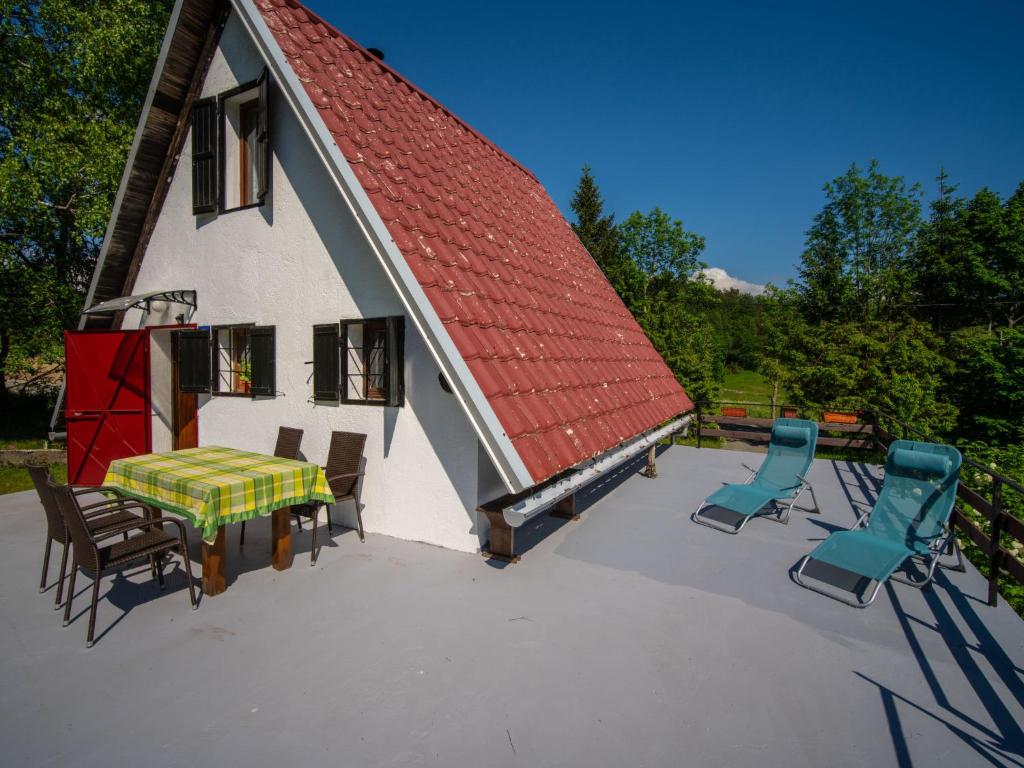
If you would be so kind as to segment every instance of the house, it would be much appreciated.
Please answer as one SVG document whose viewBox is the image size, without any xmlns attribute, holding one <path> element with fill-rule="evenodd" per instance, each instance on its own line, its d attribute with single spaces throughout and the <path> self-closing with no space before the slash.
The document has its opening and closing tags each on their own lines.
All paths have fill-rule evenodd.
<svg viewBox="0 0 1024 768">
<path fill-rule="evenodd" d="M 303 454 L 322 463 L 332 429 L 367 433 L 363 520 L 367 530 L 473 552 L 488 540 L 488 521 L 477 507 L 511 495 L 519 512 L 502 511 L 513 525 L 678 427 L 692 403 L 533 174 L 371 53 L 292 0 L 177 0 L 95 270 L 80 330 L 67 335 L 66 415 L 71 481 L 97 483 L 111 458 L 216 443 L 270 453 L 279 424 L 304 428 Z"/>
</svg>

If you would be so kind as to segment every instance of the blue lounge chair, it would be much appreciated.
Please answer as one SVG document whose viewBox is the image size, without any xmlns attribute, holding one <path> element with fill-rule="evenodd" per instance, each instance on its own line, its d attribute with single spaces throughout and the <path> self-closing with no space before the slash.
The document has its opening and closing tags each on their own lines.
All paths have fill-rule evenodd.
<svg viewBox="0 0 1024 768">
<path fill-rule="evenodd" d="M 818 435 L 818 428 L 815 422 L 801 419 L 779 418 L 773 423 L 767 456 L 757 471 L 744 464 L 751 474 L 743 484 L 727 484 L 705 500 L 691 518 L 696 523 L 735 535 L 755 516 L 774 513 L 776 522 L 787 523 L 792 509 L 803 492 L 809 490 L 814 501 L 814 510 L 819 509 L 811 485 L 805 477 L 813 459 Z M 714 519 L 706 513 L 714 507 L 724 508 L 741 516 L 738 524 L 731 524 Z M 788 500 L 788 505 L 777 504 L 781 500 Z"/>
<path fill-rule="evenodd" d="M 855 607 L 863 608 L 872 603 L 882 584 L 890 578 L 922 589 L 931 582 L 942 551 L 949 544 L 952 534 L 948 524 L 956 498 L 961 454 L 951 446 L 903 440 L 896 440 L 889 448 L 882 490 L 873 508 L 861 516 L 852 530 L 833 533 L 802 560 L 794 575 L 797 582 L 805 587 Z M 849 592 L 825 586 L 828 582 L 815 578 L 810 582 L 804 570 L 811 561 L 825 563 L 868 580 L 859 591 Z M 925 579 L 916 581 L 894 575 L 895 571 L 908 559 L 920 560 L 927 574 Z M 866 601 L 861 598 L 871 587 L 873 581 L 875 587 Z"/>
</svg>

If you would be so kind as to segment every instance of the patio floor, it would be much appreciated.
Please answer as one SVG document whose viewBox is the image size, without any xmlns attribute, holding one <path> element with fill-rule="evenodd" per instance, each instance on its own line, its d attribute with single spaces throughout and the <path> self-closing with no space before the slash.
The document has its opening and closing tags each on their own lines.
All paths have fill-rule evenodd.
<svg viewBox="0 0 1024 768">
<path fill-rule="evenodd" d="M 736 537 L 694 525 L 687 517 L 722 481 L 744 479 L 740 452 L 675 447 L 661 454 L 655 481 L 638 476 L 634 464 L 581 500 L 582 520 L 568 523 L 546 518 L 520 541 L 529 551 L 512 567 L 413 542 L 336 530 L 314 569 L 308 567 L 308 533 L 296 534 L 294 568 L 279 574 L 269 564 L 269 525 L 250 525 L 243 557 L 237 550 L 237 529 L 229 531 L 228 592 L 189 610 L 181 566 L 170 572 L 167 592 L 159 592 L 143 567 L 104 581 L 95 648 L 85 649 L 89 580 L 80 579 L 77 617 L 67 630 L 37 585 L 43 538 L 43 515 L 32 492 L 0 497 L 0 689 L 0 752 L 5 766 L 179 765 L 517 766 L 1024 766 L 1024 624 L 1003 602 L 995 609 L 985 605 L 986 584 L 976 571 L 939 571 L 935 588 L 922 592 L 896 583 L 882 590 L 874 606 L 858 611 L 794 585 L 789 571 L 828 531 L 854 523 L 852 500 L 871 501 L 876 470 L 847 462 L 816 461 L 811 474 L 824 514 L 794 513 L 789 526 L 755 519 Z"/>
</svg>

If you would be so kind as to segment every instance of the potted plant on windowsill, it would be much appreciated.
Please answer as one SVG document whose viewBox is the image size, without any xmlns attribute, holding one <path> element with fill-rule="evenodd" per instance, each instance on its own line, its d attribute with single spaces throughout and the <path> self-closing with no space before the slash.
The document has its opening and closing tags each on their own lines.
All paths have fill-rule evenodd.
<svg viewBox="0 0 1024 768">
<path fill-rule="evenodd" d="M 249 361 L 242 361 L 239 365 L 239 371 L 238 376 L 242 392 L 248 394 L 251 390 L 251 365 Z"/>
</svg>

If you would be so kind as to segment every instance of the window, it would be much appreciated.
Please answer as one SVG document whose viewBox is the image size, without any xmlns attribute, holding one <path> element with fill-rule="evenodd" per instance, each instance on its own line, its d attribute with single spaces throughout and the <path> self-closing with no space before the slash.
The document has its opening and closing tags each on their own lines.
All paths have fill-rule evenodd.
<svg viewBox="0 0 1024 768">
<path fill-rule="evenodd" d="M 337 326 L 314 326 L 314 398 L 318 400 L 340 400 L 344 403 L 404 406 L 404 318 L 400 316 L 376 319 L 344 320 Z M 341 367 L 340 378 L 338 374 L 339 357 Z"/>
<path fill-rule="evenodd" d="M 274 396 L 276 391 L 275 332 L 274 326 L 234 325 L 178 332 L 178 387 L 183 392 L 252 396 Z"/>
<path fill-rule="evenodd" d="M 269 143 L 269 96 L 267 71 L 259 79 L 213 97 L 197 100 L 192 109 L 193 209 L 194 214 L 230 211 L 263 204 L 269 187 L 268 169 Z"/>
<path fill-rule="evenodd" d="M 216 328 L 214 353 L 216 358 L 214 384 L 214 391 L 224 394 L 250 394 L 252 377 L 250 351 L 250 327 L 233 326 Z"/>
</svg>

